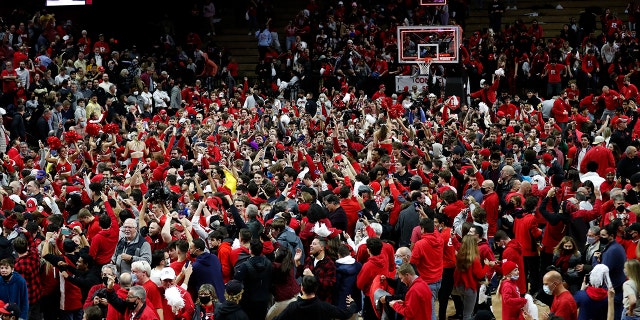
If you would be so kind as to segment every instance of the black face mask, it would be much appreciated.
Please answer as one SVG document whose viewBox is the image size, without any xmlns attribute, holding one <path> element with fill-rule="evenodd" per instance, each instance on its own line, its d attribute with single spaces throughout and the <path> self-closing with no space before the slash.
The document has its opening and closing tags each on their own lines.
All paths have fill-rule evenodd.
<svg viewBox="0 0 640 320">
<path fill-rule="evenodd" d="M 484 188 L 482 188 L 480 189 L 482 194 L 487 194 L 487 190 Z"/>
<path fill-rule="evenodd" d="M 134 310 L 137 306 L 137 302 L 133 301 L 127 301 L 129 300 L 125 301 L 126 308 L 130 310 Z"/>
<path fill-rule="evenodd" d="M 600 237 L 600 243 L 603 245 L 607 245 L 609 243 L 609 239 L 608 238 Z"/>
<path fill-rule="evenodd" d="M 567 255 L 572 253 L 573 251 L 573 249 L 563 249 L 564 254 Z"/>
<path fill-rule="evenodd" d="M 626 207 L 624 205 L 620 205 L 616 207 L 616 211 L 621 212 L 619 213 L 624 213 L 626 211 Z"/>
<path fill-rule="evenodd" d="M 104 276 L 106 277 L 102 277 L 102 282 L 106 287 L 109 279 L 108 278 L 108 277 Z"/>
<path fill-rule="evenodd" d="M 211 297 L 209 296 L 199 296 L 199 300 L 201 304 L 205 305 L 209 303 L 211 301 Z"/>
</svg>

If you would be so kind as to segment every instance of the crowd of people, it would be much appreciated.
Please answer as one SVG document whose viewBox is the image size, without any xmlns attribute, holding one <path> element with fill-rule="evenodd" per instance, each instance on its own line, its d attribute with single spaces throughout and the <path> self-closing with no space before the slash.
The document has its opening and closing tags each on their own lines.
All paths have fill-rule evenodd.
<svg viewBox="0 0 640 320">
<path fill-rule="evenodd" d="M 456 24 L 464 20 L 466 7 L 458 2 L 427 8 L 407 0 L 382 4 L 309 1 L 304 10 L 290 21 L 281 44 L 263 1 L 251 2 L 246 16 L 259 43 L 256 76 L 238 74 L 236 59 L 190 32 L 182 42 L 167 32 L 153 48 L 126 46 L 100 33 L 94 43 L 90 28 L 83 29 L 43 11 L 0 18 L 7 31 L 1 35 L 2 77 L 0 148 L 0 199 L 3 212 L 0 242 L 0 314 L 7 320 L 143 319 L 148 320 L 351 318 L 357 314 L 364 319 L 492 319 L 495 306 L 500 305 L 502 319 L 538 319 L 538 304 L 550 306 L 540 319 L 635 319 L 640 316 L 638 304 L 640 220 L 640 181 L 637 42 L 634 20 L 640 6 L 631 3 L 628 23 L 605 10 L 600 28 L 590 29 L 588 21 L 570 22 L 559 37 L 547 37 L 535 20 L 528 28 L 521 21 L 502 27 L 500 0 L 487 4 L 493 28 L 473 33 L 459 48 L 463 62 L 450 68 L 433 65 L 429 84 L 393 91 L 393 76 L 414 74 L 415 67 L 397 64 L 396 25 Z M 472 87 L 469 97 L 446 96 L 446 76 L 452 71 L 464 73 Z M 193 10 L 204 12 L 198 25 L 209 38 L 225 31 L 216 28 L 215 5 L 209 0 Z"/>
</svg>

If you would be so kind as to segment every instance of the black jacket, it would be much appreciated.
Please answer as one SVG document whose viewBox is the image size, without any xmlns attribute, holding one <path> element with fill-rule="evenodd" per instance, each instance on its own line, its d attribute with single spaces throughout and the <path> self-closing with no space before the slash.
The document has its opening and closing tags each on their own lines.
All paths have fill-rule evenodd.
<svg viewBox="0 0 640 320">
<path fill-rule="evenodd" d="M 271 295 L 270 293 L 272 274 L 272 265 L 270 260 L 264 256 L 252 256 L 240 265 L 238 266 L 237 271 L 234 276 L 235 279 L 243 282 L 244 288 L 242 303 L 253 302 L 262 302 L 270 300 Z"/>
<path fill-rule="evenodd" d="M 217 303 L 214 308 L 214 319 L 219 320 L 249 320 L 249 317 L 247 315 L 239 305 L 232 302 L 226 301 L 222 303 Z"/>
<path fill-rule="evenodd" d="M 302 299 L 300 296 L 297 300 L 289 304 L 282 313 L 277 316 L 274 320 L 296 320 L 300 319 L 311 320 L 346 319 L 350 318 L 357 311 L 357 307 L 355 303 L 350 303 L 347 309 L 341 309 L 327 302 L 319 300 L 317 297 L 310 299 Z"/>
</svg>

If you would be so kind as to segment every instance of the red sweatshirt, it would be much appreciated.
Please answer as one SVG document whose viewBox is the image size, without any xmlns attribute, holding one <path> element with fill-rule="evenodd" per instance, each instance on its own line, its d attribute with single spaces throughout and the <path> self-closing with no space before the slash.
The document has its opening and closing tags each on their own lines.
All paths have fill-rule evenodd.
<svg viewBox="0 0 640 320">
<path fill-rule="evenodd" d="M 105 209 L 111 220 L 111 227 L 108 229 L 104 229 L 94 236 L 89 248 L 89 253 L 93 258 L 96 264 L 101 265 L 109 263 L 114 252 L 115 252 L 119 236 L 118 220 L 108 202 L 104 202 Z"/>
<path fill-rule="evenodd" d="M 476 293 L 480 285 L 480 281 L 485 277 L 485 273 L 481 264 L 479 257 L 476 257 L 472 263 L 466 271 L 462 271 L 458 268 L 455 269 L 454 274 L 454 285 L 457 287 L 462 287 L 465 289 L 471 289 Z"/>
<path fill-rule="evenodd" d="M 428 283 L 433 283 L 442 280 L 443 264 L 443 240 L 438 231 L 436 230 L 432 233 L 426 233 L 422 235 L 422 237 L 414 246 L 410 262 L 417 267 L 420 277 Z"/>
</svg>

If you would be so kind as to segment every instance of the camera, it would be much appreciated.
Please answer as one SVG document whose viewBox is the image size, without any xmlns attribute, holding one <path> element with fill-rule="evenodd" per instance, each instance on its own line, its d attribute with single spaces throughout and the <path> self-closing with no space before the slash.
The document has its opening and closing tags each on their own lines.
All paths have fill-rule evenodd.
<svg viewBox="0 0 640 320">
<path fill-rule="evenodd" d="M 170 196 L 170 195 L 164 187 L 156 187 L 148 190 L 145 196 L 150 202 L 160 201 L 164 201 L 169 200 Z"/>
</svg>

